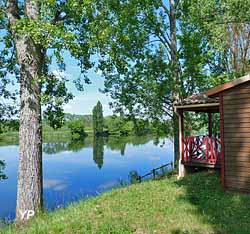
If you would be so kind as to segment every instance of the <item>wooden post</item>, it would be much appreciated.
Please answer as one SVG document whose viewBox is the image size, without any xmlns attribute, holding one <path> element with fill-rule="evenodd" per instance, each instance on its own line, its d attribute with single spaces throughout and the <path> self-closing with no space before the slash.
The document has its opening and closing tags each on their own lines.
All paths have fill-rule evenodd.
<svg viewBox="0 0 250 234">
<path fill-rule="evenodd" d="M 178 112 L 179 120 L 179 150 L 180 154 L 179 161 L 179 169 L 178 178 L 181 178 L 185 176 L 185 166 L 182 164 L 182 160 L 184 160 L 184 142 L 183 144 L 184 136 L 184 125 L 183 114 L 183 110 L 181 110 Z"/>
<path fill-rule="evenodd" d="M 208 114 L 208 126 L 209 130 L 208 128 L 209 133 L 209 137 L 212 137 L 212 114 L 210 111 Z"/>
<path fill-rule="evenodd" d="M 152 170 L 153 175 L 153 179 L 157 178 L 156 177 L 155 169 Z"/>
<path fill-rule="evenodd" d="M 220 156 L 221 164 L 221 183 L 223 190 L 225 187 L 225 161 L 224 144 L 224 122 L 223 105 L 223 93 L 220 93 L 219 96 L 219 100 L 220 106 L 219 104 L 220 118 L 220 132 L 221 150 Z"/>
<path fill-rule="evenodd" d="M 163 165 L 161 169 L 162 171 L 162 175 L 164 175 L 164 167 Z"/>
<path fill-rule="evenodd" d="M 138 180 L 140 184 L 142 181 L 141 176 L 138 176 Z"/>
</svg>

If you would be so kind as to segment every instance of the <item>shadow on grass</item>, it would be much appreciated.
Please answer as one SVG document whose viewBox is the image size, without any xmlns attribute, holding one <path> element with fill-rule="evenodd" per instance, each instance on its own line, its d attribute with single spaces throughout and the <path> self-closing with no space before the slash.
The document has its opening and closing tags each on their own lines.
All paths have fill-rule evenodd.
<svg viewBox="0 0 250 234">
<path fill-rule="evenodd" d="M 224 192 L 221 187 L 220 183 L 220 179 L 218 174 L 213 172 L 214 173 L 197 173 L 193 175 L 185 177 L 183 180 L 176 182 L 179 186 L 183 186 L 186 191 L 185 195 L 184 195 L 179 198 L 189 202 L 197 207 L 200 214 L 204 222 L 209 224 L 214 228 L 214 233 L 219 234 L 250 234 L 250 195 L 244 194 L 239 194 L 228 192 Z M 181 230 L 177 230 L 172 233 L 175 234 L 189 234 L 189 232 L 184 232 Z"/>
</svg>

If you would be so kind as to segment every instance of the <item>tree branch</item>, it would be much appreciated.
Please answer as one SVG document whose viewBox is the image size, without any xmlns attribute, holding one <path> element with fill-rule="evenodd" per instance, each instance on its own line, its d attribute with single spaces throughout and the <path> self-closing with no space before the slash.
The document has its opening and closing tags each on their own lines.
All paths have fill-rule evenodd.
<svg viewBox="0 0 250 234">
<path fill-rule="evenodd" d="M 6 6 L 6 12 L 8 20 L 9 20 L 9 24 L 11 25 L 15 23 L 18 19 L 20 19 L 19 11 L 18 7 L 18 3 L 17 0 L 8 0 Z"/>
<path fill-rule="evenodd" d="M 165 5 L 163 1 L 162 0 L 162 4 L 161 2 L 162 7 L 167 15 L 170 16 L 170 12 L 166 5 Z"/>
<path fill-rule="evenodd" d="M 148 18 L 149 19 L 151 24 L 154 28 L 154 35 L 158 37 L 160 40 L 165 46 L 166 47 L 169 49 L 171 49 L 171 45 L 168 39 L 164 33 L 161 29 L 157 29 L 159 30 L 158 33 L 155 27 L 157 26 L 156 24 L 151 17 L 148 16 L 150 15 L 145 14 L 146 18 Z"/>
<path fill-rule="evenodd" d="M 175 5 L 175 9 L 177 10 L 181 2 L 181 0 L 176 0 Z"/>
<path fill-rule="evenodd" d="M 30 0 L 26 0 L 25 3 L 25 8 L 26 14 L 29 19 L 35 20 L 39 18 L 40 12 L 40 5 L 39 1 Z"/>
</svg>

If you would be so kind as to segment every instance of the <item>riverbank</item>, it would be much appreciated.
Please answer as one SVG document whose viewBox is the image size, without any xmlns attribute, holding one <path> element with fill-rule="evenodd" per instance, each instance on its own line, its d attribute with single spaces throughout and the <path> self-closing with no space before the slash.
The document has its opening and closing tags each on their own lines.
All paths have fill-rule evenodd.
<svg viewBox="0 0 250 234">
<path fill-rule="evenodd" d="M 49 127 L 45 127 L 43 130 L 43 138 L 45 142 L 48 141 L 53 141 L 64 140 L 69 141 L 71 138 L 71 134 L 70 129 L 69 129 L 66 127 L 56 130 L 53 129 Z M 0 136 L 0 146 L 2 142 L 7 143 L 14 143 L 18 144 L 19 136 L 19 132 L 17 131 L 11 131 L 3 133 Z M 86 132 L 88 135 L 89 136 L 93 136 L 93 131 L 88 129 Z"/>
<path fill-rule="evenodd" d="M 139 184 L 135 184 L 128 187 L 107 192 L 95 198 L 92 198 L 72 205 L 64 209 L 60 209 L 50 213 L 46 213 L 30 221 L 24 227 L 16 227 L 13 224 L 6 229 L 0 231 L 1 234 L 58 234 L 97 233 L 108 234 L 112 233 L 119 234 L 138 233 L 195 234 L 236 234 L 234 233 L 248 234 L 250 229 L 250 223 L 249 219 L 250 213 L 249 207 L 250 201 L 250 196 L 241 194 L 224 193 L 221 189 L 218 175 L 207 173 L 197 173 L 189 176 L 180 181 L 176 181 L 176 176 L 160 180 L 146 182 Z"/>
<path fill-rule="evenodd" d="M 71 133 L 69 128 L 65 127 L 61 128 L 62 129 L 55 130 L 50 127 L 47 126 L 43 128 L 43 138 L 45 142 L 48 141 L 65 140 L 69 141 L 72 137 Z M 18 143 L 19 136 L 19 132 L 17 131 L 10 131 L 0 134 L 0 144 L 1 146 L 1 142 L 11 142 Z M 117 138 L 124 137 L 129 137 L 138 136 L 134 134 L 126 135 L 121 135 L 117 132 L 113 132 L 112 134 L 108 134 L 106 133 L 102 135 L 99 135 L 99 137 L 119 137 Z M 85 132 L 89 138 L 94 136 L 93 131 L 94 130 L 89 128 L 85 130 Z M 159 135 L 161 136 L 156 136 L 156 138 L 160 138 L 167 137 L 164 135 Z M 144 134 L 147 135 L 154 135 L 152 134 Z M 142 136 L 144 135 L 140 135 L 138 137 Z"/>
</svg>

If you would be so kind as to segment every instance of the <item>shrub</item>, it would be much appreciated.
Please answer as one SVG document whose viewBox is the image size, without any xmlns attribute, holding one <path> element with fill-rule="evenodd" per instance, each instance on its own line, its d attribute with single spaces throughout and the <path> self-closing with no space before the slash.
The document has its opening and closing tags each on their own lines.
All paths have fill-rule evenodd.
<svg viewBox="0 0 250 234">
<path fill-rule="evenodd" d="M 87 136 L 87 134 L 84 129 L 84 124 L 82 120 L 75 120 L 68 123 L 68 128 L 70 129 L 72 138 L 73 139 L 75 140 L 83 138 Z"/>
</svg>

